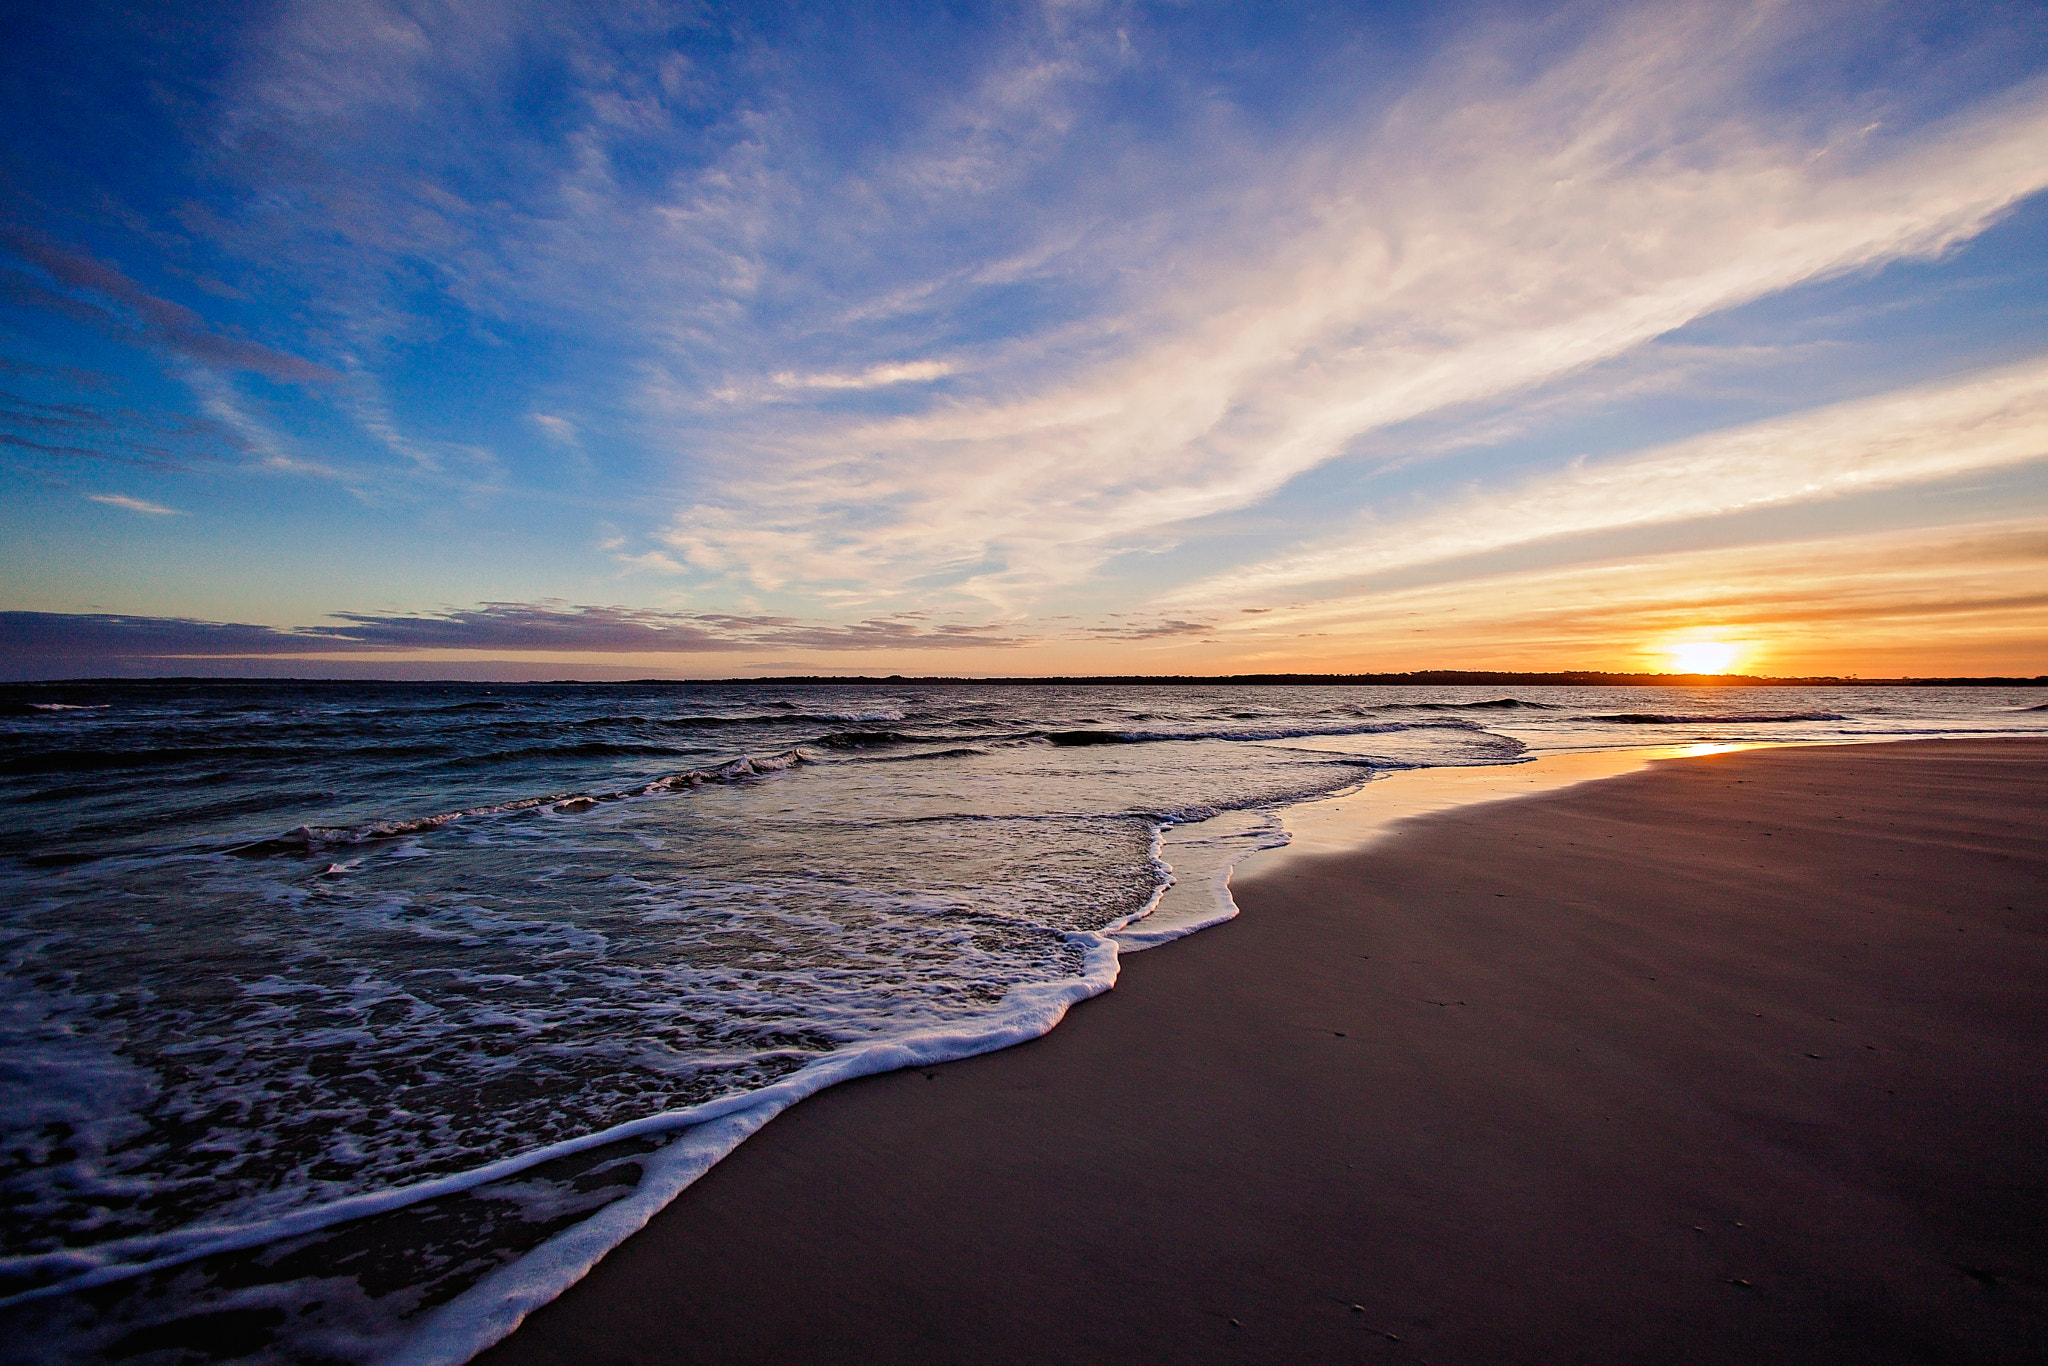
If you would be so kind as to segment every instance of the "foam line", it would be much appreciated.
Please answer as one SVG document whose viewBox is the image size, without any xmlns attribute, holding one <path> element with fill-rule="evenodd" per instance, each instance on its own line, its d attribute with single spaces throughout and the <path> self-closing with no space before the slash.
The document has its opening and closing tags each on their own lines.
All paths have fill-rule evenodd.
<svg viewBox="0 0 2048 1366">
<path fill-rule="evenodd" d="M 702 1121 L 649 1162 L 634 1193 L 611 1204 L 489 1276 L 440 1308 L 387 1360 L 387 1366 L 457 1366 L 511 1333 L 529 1313 L 554 1299 L 750 1135 L 791 1104 L 838 1082 L 906 1067 L 935 1064 L 1002 1049 L 1043 1036 L 1057 1025 L 1072 1005 L 1111 989 L 1118 973 L 1118 944 L 1103 933 L 1068 935 L 1068 942 L 1085 946 L 1081 977 L 1015 989 L 1006 998 L 1007 1018 L 995 1028 L 976 1033 L 937 1032 L 839 1052 L 777 1084 L 749 1094 L 746 1103 Z"/>
<path fill-rule="evenodd" d="M 607 1206 L 476 1284 L 434 1313 L 384 1366 L 457 1366 L 512 1333 L 529 1314 L 560 1295 L 743 1141 L 791 1104 L 841 1080 L 992 1052 L 1045 1035 L 1061 1021 L 1070 1005 L 1109 990 L 1116 982 L 1120 954 L 1156 947 L 1232 919 L 1240 912 L 1229 891 L 1230 872 L 1251 854 L 1288 843 L 1288 832 L 1276 823 L 1270 832 L 1246 841 L 1209 876 L 1210 911 L 1154 929 L 1132 929 L 1154 914 L 1178 878 L 1165 856 L 1165 836 L 1175 821 L 1155 822 L 1149 854 L 1159 883 L 1145 905 L 1093 934 L 1070 934 L 1067 941 L 1086 945 L 1082 976 L 1068 981 L 1018 988 L 1005 1001 L 1019 1003 L 1000 1028 L 976 1034 L 930 1034 L 836 1054 L 777 1085 L 750 1094 L 754 1102 L 696 1126 L 648 1160 L 633 1193 Z"/>
<path fill-rule="evenodd" d="M 772 1085 L 678 1110 L 648 1116 L 429 1181 L 354 1196 L 248 1224 L 197 1226 L 80 1249 L 0 1260 L 0 1273 L 17 1275 L 69 1267 L 90 1267 L 80 1274 L 0 1299 L 0 1309 L 120 1281 L 222 1253 L 248 1249 L 490 1184 L 541 1164 L 628 1139 L 723 1123 L 715 1153 L 612 1238 L 530 1305 L 522 1290 L 518 1316 L 559 1293 L 748 1134 L 798 1100 L 838 1082 L 865 1075 L 971 1056 L 1039 1037 L 1056 1025 L 1071 1004 L 1109 990 L 1117 976 L 1117 943 L 1104 934 L 1075 933 L 1066 938 L 1085 950 L 1081 977 L 1012 989 L 1002 1023 L 980 1032 L 934 1031 L 839 1050 Z M 606 1221 L 608 1211 L 625 1205 L 640 1210 L 652 1167 L 635 1192 L 486 1279 L 436 1312 L 436 1320 L 539 1257 L 537 1269 L 565 1265 L 560 1254 L 540 1258 L 561 1239 L 581 1248 L 578 1231 L 593 1225 L 609 1230 L 627 1215 Z M 469 1348 L 470 1355 L 512 1330 L 516 1316 L 499 1332 Z M 144 1258 L 107 1264 L 106 1256 Z M 466 1361 L 466 1355 L 431 1360 Z"/>
<path fill-rule="evenodd" d="M 1126 919 L 1108 932 L 1113 934 L 1124 953 L 1141 952 L 1235 919 L 1240 910 L 1230 892 L 1230 882 L 1236 866 L 1257 852 L 1286 845 L 1292 837 L 1276 819 L 1265 830 L 1217 837 L 1196 842 L 1228 847 L 1229 854 L 1207 871 L 1203 889 L 1207 894 L 1207 905 L 1191 913 L 1185 911 L 1161 923 L 1152 923 L 1169 889 L 1163 886 L 1143 911 Z"/>
<path fill-rule="evenodd" d="M 596 804 L 685 791 L 711 783 L 726 783 L 786 770 L 806 762 L 800 752 L 794 749 L 771 756 L 743 756 L 716 768 L 687 770 L 634 787 L 599 793 L 562 793 L 519 799 L 409 819 L 387 820 L 333 827 L 301 826 L 281 836 L 238 847 L 230 852 L 240 854 L 262 854 L 389 839 L 423 833 L 466 818 L 502 815 L 543 807 L 569 812 L 589 809 Z"/>
<path fill-rule="evenodd" d="M 648 1160 L 633 1192 L 555 1236 L 442 1306 L 408 1339 L 393 1362 L 458 1364 L 511 1332 L 527 1313 L 554 1298 L 762 1125 L 794 1103 L 842 1080 L 995 1051 L 1042 1036 L 1056 1026 L 1072 1004 L 1111 989 L 1117 977 L 1119 953 L 1141 951 L 1229 920 L 1238 913 L 1227 887 L 1231 868 L 1257 850 L 1286 842 L 1286 833 L 1243 849 L 1211 874 L 1212 913 L 1154 929 L 1132 929 L 1153 915 L 1178 878 L 1164 855 L 1165 834 L 1177 821 L 1154 822 L 1149 855 L 1158 883 L 1144 906 L 1097 931 L 1066 936 L 1085 951 L 1079 978 L 1015 988 L 1005 999 L 1005 1019 L 992 1030 L 927 1032 L 836 1051 L 775 1084 L 679 1110 L 658 1113 L 430 1181 L 350 1197 L 249 1224 L 201 1226 L 0 1261 L 0 1274 L 18 1275 L 75 1268 L 78 1274 L 0 1299 L 0 1309 L 125 1280 L 227 1252 L 244 1250 L 471 1190 L 554 1160 L 633 1138 L 684 1131 Z M 785 767 L 793 755 L 730 764 L 722 776 Z"/>
</svg>

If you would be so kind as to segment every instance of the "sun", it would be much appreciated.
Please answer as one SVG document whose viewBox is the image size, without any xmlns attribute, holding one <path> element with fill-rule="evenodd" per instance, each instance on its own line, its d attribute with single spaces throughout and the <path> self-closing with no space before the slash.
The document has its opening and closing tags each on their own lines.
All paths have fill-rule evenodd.
<svg viewBox="0 0 2048 1366">
<path fill-rule="evenodd" d="M 1677 672 L 1688 674 L 1719 675 L 1728 673 L 1741 648 L 1738 644 L 1715 640 L 1694 640 L 1673 644 L 1665 649 Z"/>
</svg>

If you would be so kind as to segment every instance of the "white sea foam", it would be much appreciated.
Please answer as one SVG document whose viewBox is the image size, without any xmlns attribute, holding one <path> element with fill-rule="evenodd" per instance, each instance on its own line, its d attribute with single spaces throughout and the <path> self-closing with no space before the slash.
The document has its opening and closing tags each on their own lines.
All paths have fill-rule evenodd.
<svg viewBox="0 0 2048 1366">
<path fill-rule="evenodd" d="M 389 1360 L 395 1366 L 456 1366 L 511 1332 L 528 1313 L 556 1297 L 737 1145 L 790 1105 L 840 1081 L 906 1067 L 934 1065 L 1008 1047 L 1048 1033 L 1074 1004 L 1112 988 L 1120 952 L 1142 951 L 1226 921 L 1238 913 L 1227 888 L 1230 871 L 1253 852 L 1285 843 L 1285 830 L 1270 811 L 1253 811 L 1158 827 L 1151 852 L 1161 885 L 1144 907 L 1097 933 L 1074 933 L 1067 940 L 1083 950 L 1081 974 L 1071 979 L 1020 987 L 1005 995 L 1002 1012 L 973 1030 L 929 1030 L 838 1051 L 767 1087 L 692 1107 L 651 1115 L 438 1179 L 351 1197 L 269 1218 L 224 1225 L 197 1225 L 154 1237 L 122 1240 L 38 1257 L 0 1259 L 0 1270 L 16 1275 L 54 1271 L 69 1273 L 61 1280 L 0 1300 L 0 1308 L 148 1274 L 230 1251 L 256 1247 L 493 1184 L 562 1158 L 649 1135 L 680 1134 L 647 1160 L 634 1191 L 471 1287 L 420 1325 Z M 290 994 L 287 984 L 251 985 L 251 995 Z M 1191 892 L 1183 905 L 1167 898 L 1177 885 Z M 543 1190 L 530 1197 L 543 1203 L 555 1194 Z"/>
<path fill-rule="evenodd" d="M 510 1333 L 528 1313 L 552 1300 L 740 1143 L 791 1104 L 838 1082 L 906 1067 L 934 1065 L 1001 1049 L 1045 1035 L 1073 1004 L 1111 989 L 1117 976 L 1117 943 L 1106 935 L 1088 934 L 1071 937 L 1083 951 L 1083 972 L 1073 979 L 1021 988 L 1007 996 L 1002 1017 L 975 1031 L 933 1031 L 839 1052 L 791 1077 L 720 1108 L 719 1103 L 617 1127 L 611 1139 L 685 1126 L 690 1130 L 651 1161 L 633 1194 L 618 1201 L 514 1263 L 490 1275 L 436 1312 L 390 1360 L 390 1366 L 456 1366 Z"/>
<path fill-rule="evenodd" d="M 1277 813 L 1266 808 L 1217 814 L 1193 823 L 1176 823 L 1164 827 L 1161 854 L 1173 879 L 1146 913 L 1111 931 L 1125 953 L 1149 949 L 1235 918 L 1239 910 L 1228 888 L 1234 867 L 1254 853 L 1287 844 L 1288 835 Z"/>
<path fill-rule="evenodd" d="M 834 1052 L 776 1083 L 695 1106 L 646 1116 L 437 1179 L 365 1193 L 267 1218 L 221 1224 L 204 1223 L 153 1236 L 112 1240 L 89 1247 L 0 1260 L 0 1272 L 17 1276 L 49 1271 L 70 1272 L 64 1279 L 1 1299 L 0 1308 L 103 1285 L 234 1250 L 255 1247 L 499 1182 L 555 1160 L 630 1139 L 709 1127 L 710 1141 L 693 1140 L 683 1163 L 668 1158 L 660 1169 L 672 1179 L 686 1170 L 689 1174 L 652 1205 L 638 1198 L 648 1190 L 644 1180 L 634 1196 L 614 1203 L 641 1212 L 625 1233 L 630 1233 L 736 1144 L 790 1104 L 839 1081 L 905 1067 L 949 1061 L 1003 1048 L 1049 1032 L 1072 1004 L 1110 989 L 1116 978 L 1116 943 L 1105 935 L 1074 934 L 1068 940 L 1082 951 L 1083 972 L 1076 978 L 1017 988 L 1005 997 L 1003 1012 L 980 1029 L 923 1031 Z M 613 1239 L 576 1267 L 576 1273 L 528 1308 L 560 1292 L 619 1239 Z M 104 1060 L 94 1058 L 85 1070 L 97 1077 L 106 1075 Z M 565 1263 L 558 1257 L 535 1263 L 534 1270 Z M 494 1337 L 468 1348 L 472 1355 Z M 508 1284 L 524 1280 L 505 1272 Z"/>
</svg>

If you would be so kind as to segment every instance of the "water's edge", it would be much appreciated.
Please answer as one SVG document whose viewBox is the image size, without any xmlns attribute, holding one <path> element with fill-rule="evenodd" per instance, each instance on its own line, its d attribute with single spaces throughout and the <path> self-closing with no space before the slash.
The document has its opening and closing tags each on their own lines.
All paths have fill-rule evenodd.
<svg viewBox="0 0 2048 1366">
<path fill-rule="evenodd" d="M 566 1291 L 738 1145 L 791 1105 L 843 1080 L 969 1058 L 1042 1037 L 1056 1027 L 1074 1004 L 1110 990 L 1119 978 L 1121 954 L 1157 947 L 1236 917 L 1232 881 L 1263 876 L 1297 858 L 1359 852 L 1419 815 L 1541 794 L 1642 770 L 1654 763 L 1751 748 L 1824 743 L 1878 743 L 1939 738 L 1936 730 L 1908 735 L 1650 745 L 1610 743 L 1621 736 L 1599 736 L 1586 748 L 1529 748 L 1518 758 L 1357 769 L 1356 779 L 1332 793 L 1222 810 L 1193 803 L 1177 815 L 1154 806 L 1150 858 L 1157 886 L 1141 907 L 1099 928 L 1055 932 L 1080 959 L 1074 975 L 1011 988 L 996 1004 L 996 1015 L 838 1048 L 767 1086 L 641 1117 L 429 1180 L 356 1194 L 273 1218 L 202 1224 L 100 1244 L 84 1250 L 40 1252 L 18 1260 L 37 1263 L 59 1278 L 0 1300 L 0 1308 L 61 1296 L 228 1253 L 247 1251 L 492 1185 L 542 1165 L 637 1139 L 647 1146 L 630 1192 L 592 1211 L 418 1317 L 379 1360 L 429 1366 L 457 1366 L 514 1332 L 526 1316 Z M 1341 738 L 1315 732 L 1289 747 L 1344 755 Z M 790 766 L 792 754 L 754 762 L 748 773 Z"/>
<path fill-rule="evenodd" d="M 1813 742 L 1742 742 L 1536 752 L 1522 760 L 1482 766 L 1381 770 L 1342 792 L 1264 812 L 1233 812 L 1187 826 L 1162 825 L 1153 853 L 1169 878 L 1145 909 L 1099 934 L 1075 937 L 1089 942 L 1084 978 L 1019 990 L 1031 1000 L 999 1029 L 971 1035 L 939 1035 L 838 1053 L 776 1085 L 738 1098 L 718 1116 L 684 1120 L 723 1103 L 643 1120 L 607 1133 L 619 1138 L 661 1122 L 694 1129 L 656 1154 L 634 1194 L 613 1203 L 473 1286 L 430 1316 L 390 1361 L 391 1366 L 459 1366 L 514 1332 L 527 1315 L 560 1296 L 744 1140 L 789 1106 L 842 1080 L 972 1057 L 1042 1037 L 1058 1025 L 1072 1005 L 1113 988 L 1121 954 L 1144 951 L 1226 922 L 1240 913 L 1230 889 L 1235 874 L 1266 875 L 1292 857 L 1357 852 L 1397 833 L 1398 823 L 1453 808 L 1515 800 L 1646 770 L 1652 764 L 1749 749 L 1800 747 Z M 1208 843 L 1200 832 L 1221 821 L 1222 856 L 1204 861 L 1197 878 L 1164 855 Z M 1137 929 L 1162 912 L 1169 922 L 1152 929 Z M 1906 737 L 1889 738 L 1835 743 L 1900 743 Z M 1176 908 L 1165 903 L 1176 890 L 1184 904 Z"/>
<path fill-rule="evenodd" d="M 615 1202 L 487 1277 L 433 1313 L 389 1361 L 392 1366 L 458 1366 L 514 1332 L 526 1316 L 562 1294 L 746 1139 L 789 1106 L 842 1080 L 958 1060 L 1040 1038 L 1057 1026 L 1070 1006 L 1114 987 L 1122 955 L 1151 949 L 1226 922 L 1240 913 L 1229 887 L 1238 871 L 1257 859 L 1260 874 L 1291 852 L 1312 854 L 1363 847 L 1399 820 L 1433 811 L 1542 793 L 1639 770 L 1656 760 L 1754 747 L 1749 745 L 1668 745 L 1551 753 L 1494 765 L 1376 771 L 1340 793 L 1267 811 L 1227 812 L 1198 823 L 1161 826 L 1153 854 L 1169 876 L 1150 904 L 1124 922 L 1090 937 L 1085 978 L 1026 990 L 1050 998 L 986 1033 L 894 1042 L 834 1055 L 771 1087 L 736 1098 L 719 1116 L 655 1116 L 593 1138 L 619 1139 L 661 1123 L 694 1129 L 653 1156 L 634 1194 Z M 1366 815 L 1358 805 L 1367 792 L 1400 796 Z"/>
</svg>

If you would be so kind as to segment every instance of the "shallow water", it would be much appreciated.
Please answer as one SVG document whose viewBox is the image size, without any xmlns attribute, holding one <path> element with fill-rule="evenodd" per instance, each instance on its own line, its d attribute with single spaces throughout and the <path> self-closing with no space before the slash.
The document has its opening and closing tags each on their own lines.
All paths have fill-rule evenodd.
<svg viewBox="0 0 2048 1366">
<path fill-rule="evenodd" d="M 169 1360 L 196 1342 L 251 1360 L 461 1359 L 514 1309 L 545 1297 L 780 1105 L 836 1076 L 997 1046 L 1048 1028 L 1066 1004 L 1113 982 L 1115 956 L 1231 914 L 1223 880 L 1232 862 L 1283 837 L 1276 812 L 1406 767 L 1509 764 L 1535 751 L 1668 743 L 2048 731 L 2037 691 L 1980 689 L 1402 689 L 1334 687 L 218 684 L 0 687 L 0 1119 L 1 1331 L 22 1361 Z"/>
</svg>

